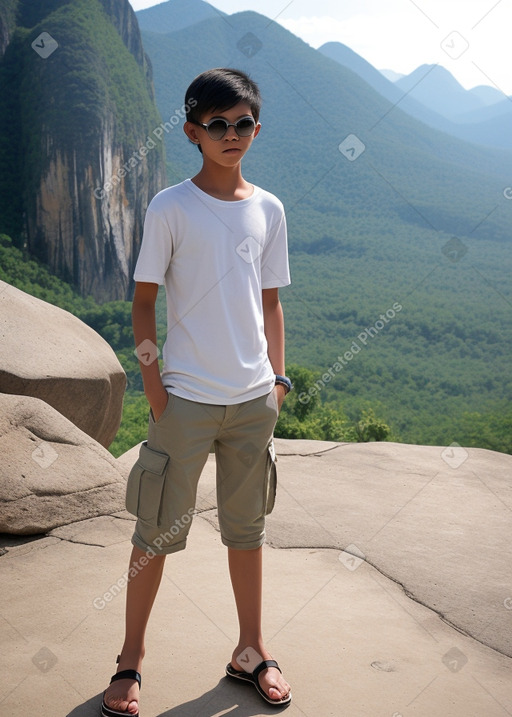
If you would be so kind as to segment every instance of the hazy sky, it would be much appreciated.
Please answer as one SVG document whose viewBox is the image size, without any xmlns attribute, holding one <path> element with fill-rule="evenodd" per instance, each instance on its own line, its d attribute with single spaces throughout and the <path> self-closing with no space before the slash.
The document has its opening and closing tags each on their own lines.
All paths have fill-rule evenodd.
<svg viewBox="0 0 512 717">
<path fill-rule="evenodd" d="M 253 10 L 272 18 L 315 48 L 328 41 L 338 41 L 344 43 L 379 69 L 390 69 L 406 74 L 422 64 L 439 63 L 448 69 L 465 88 L 483 84 L 495 86 L 508 95 L 512 95 L 512 0 L 358 0 L 351 2 L 343 0 L 212 0 L 209 4 L 229 14 L 246 10 Z M 154 0 L 131 0 L 132 7 L 137 10 L 160 4 Z"/>
</svg>

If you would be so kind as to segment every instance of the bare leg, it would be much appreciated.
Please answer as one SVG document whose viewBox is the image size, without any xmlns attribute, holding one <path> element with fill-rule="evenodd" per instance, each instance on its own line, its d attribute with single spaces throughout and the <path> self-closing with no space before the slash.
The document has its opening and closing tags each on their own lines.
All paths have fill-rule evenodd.
<svg viewBox="0 0 512 717">
<path fill-rule="evenodd" d="M 133 547 L 130 562 L 130 566 L 136 574 L 130 579 L 127 586 L 125 638 L 119 662 L 118 670 L 133 669 L 141 673 L 142 662 L 145 652 L 144 642 L 146 629 L 149 618 L 162 576 L 165 559 L 165 555 L 149 558 L 147 563 L 142 567 L 140 560 L 143 556 L 148 558 L 148 554 L 137 547 Z M 105 702 L 112 709 L 120 711 L 126 711 L 128 715 L 138 713 L 139 688 L 136 681 L 125 679 L 112 683 L 106 691 Z"/>
<path fill-rule="evenodd" d="M 240 638 L 237 648 L 233 651 L 232 662 L 233 667 L 238 670 L 243 670 L 244 666 L 237 662 L 237 657 L 241 656 L 248 647 L 252 647 L 263 659 L 272 659 L 270 653 L 264 648 L 261 629 L 262 607 L 262 547 L 254 550 L 237 550 L 228 548 L 228 556 L 230 575 L 236 603 L 240 629 Z M 287 696 L 290 691 L 290 687 L 276 668 L 269 668 L 260 673 L 259 680 L 262 687 L 271 699 L 279 700 Z"/>
</svg>

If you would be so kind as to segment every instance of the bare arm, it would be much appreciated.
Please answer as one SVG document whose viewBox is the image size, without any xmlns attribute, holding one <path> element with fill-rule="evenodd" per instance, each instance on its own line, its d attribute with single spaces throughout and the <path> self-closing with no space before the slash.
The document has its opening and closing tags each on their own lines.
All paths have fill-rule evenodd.
<svg viewBox="0 0 512 717">
<path fill-rule="evenodd" d="M 282 308 L 279 298 L 278 289 L 264 289 L 262 293 L 264 328 L 268 346 L 268 353 L 269 359 L 275 374 L 285 375 L 285 347 L 284 320 Z M 286 394 L 283 385 L 277 384 L 276 389 L 279 405 L 280 408 Z"/>
<path fill-rule="evenodd" d="M 159 418 L 167 404 L 168 396 L 161 380 L 158 362 L 156 353 L 157 349 L 155 306 L 159 286 L 153 283 L 137 282 L 132 307 L 132 321 L 135 343 L 144 386 L 144 391 L 153 413 L 155 420 Z"/>
</svg>

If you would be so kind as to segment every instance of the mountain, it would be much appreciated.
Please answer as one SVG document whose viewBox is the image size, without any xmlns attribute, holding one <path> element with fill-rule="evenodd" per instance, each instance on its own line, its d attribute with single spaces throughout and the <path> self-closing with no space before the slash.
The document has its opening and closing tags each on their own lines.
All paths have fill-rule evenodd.
<svg viewBox="0 0 512 717">
<path fill-rule="evenodd" d="M 403 96 L 403 92 L 399 90 L 396 86 L 379 71 L 375 69 L 372 65 L 346 45 L 339 42 L 328 42 L 318 48 L 319 52 L 337 62 L 341 65 L 349 69 L 363 79 L 372 87 L 383 96 L 393 102 L 399 101 Z"/>
<path fill-rule="evenodd" d="M 499 402 L 509 398 L 512 375 L 507 347 L 512 339 L 510 320 L 511 226 L 512 204 L 503 193 L 510 184 L 511 153 L 470 145 L 414 119 L 380 95 L 358 75 L 315 50 L 276 23 L 256 13 L 247 12 L 206 20 L 168 35 L 142 31 L 144 46 L 153 64 L 156 102 L 164 119 L 173 127 L 166 135 L 170 185 L 196 173 L 201 165 L 200 153 L 186 139 L 179 121 L 185 90 L 196 74 L 215 66 L 233 66 L 248 71 L 261 87 L 263 97 L 262 128 L 244 162 L 244 176 L 278 195 L 286 205 L 293 285 L 282 292 L 287 328 L 287 361 L 317 370 L 324 377 L 319 393 L 326 404 L 339 402 L 352 420 L 364 402 L 370 402 L 405 441 L 448 445 L 468 433 L 460 428 L 463 415 L 468 427 L 478 411 L 499 414 Z"/>
<path fill-rule="evenodd" d="M 512 149 L 512 136 L 509 129 L 512 124 L 512 105 L 508 98 L 491 105 L 485 104 L 481 96 L 485 94 L 488 100 L 492 97 L 496 98 L 493 88 L 487 88 L 490 93 L 483 93 L 480 88 L 468 91 L 463 88 L 448 71 L 435 65 L 423 66 L 408 76 L 402 76 L 401 81 L 391 82 L 369 63 L 343 44 L 336 42 L 329 42 L 318 49 L 321 53 L 357 74 L 391 103 L 408 114 L 433 128 L 449 134 L 462 140 L 485 146 Z M 420 99 L 413 93 L 425 83 L 432 86 Z M 440 79 L 439 88 L 436 83 L 436 78 Z M 446 97 L 450 97 L 450 103 L 446 104 Z M 401 89 L 400 82 L 406 83 Z"/>
<path fill-rule="evenodd" d="M 458 123 L 469 123 L 476 124 L 507 115 L 510 117 L 512 110 L 512 97 L 503 99 L 499 102 L 491 105 L 487 105 L 483 107 L 461 114 L 458 118 Z M 512 125 L 509 121 L 509 132 Z"/>
<path fill-rule="evenodd" d="M 167 1 L 136 13 L 140 29 L 160 33 L 167 33 L 179 30 L 204 20 L 221 16 L 228 17 L 222 12 L 203 0 L 167 0 Z"/>
<path fill-rule="evenodd" d="M 481 85 L 473 88 L 469 91 L 472 95 L 476 96 L 482 104 L 489 107 L 497 104 L 503 101 L 504 97 L 504 93 L 501 91 L 491 86 Z"/>
<path fill-rule="evenodd" d="M 512 108 L 502 114 L 493 116 L 487 120 L 475 123 L 459 124 L 460 128 L 458 134 L 470 142 L 477 142 L 480 144 L 486 144 L 490 147 L 500 147 L 508 150 L 512 150 L 512 135 L 511 131 L 512 123 Z M 505 101 L 508 105 L 510 102 Z"/>
<path fill-rule="evenodd" d="M 0 83 L 3 105 L 0 117 L 0 232 L 11 236 L 16 244 L 47 264 L 52 272 L 74 285 L 84 296 L 91 295 L 100 300 L 127 298 L 132 287 L 131 275 L 141 236 L 145 209 L 151 197 L 165 184 L 163 145 L 152 133 L 161 123 L 154 99 L 150 64 L 145 56 L 136 17 L 127 0 L 10 0 L 3 12 L 0 32 L 5 51 L 0 62 Z"/>
<path fill-rule="evenodd" d="M 263 111 L 265 141 L 257 142 L 247 160 L 257 173 L 256 181 L 271 182 L 290 201 L 297 201 L 318 174 L 331 168 L 344 190 L 360 208 L 368 223 L 383 216 L 404 219 L 404 200 L 392 193 L 383 200 L 383 188 L 391 189 L 376 170 L 423 212 L 439 230 L 464 236 L 472 231 L 478 215 L 496 197 L 496 189 L 509 179 L 509 164 L 502 154 L 473 147 L 435 131 L 414 120 L 384 99 L 354 73 L 329 60 L 280 26 L 255 13 L 239 13 L 228 17 L 211 19 L 168 35 L 143 32 L 143 42 L 153 64 L 156 100 L 163 118 L 168 120 L 182 104 L 185 89 L 194 76 L 208 67 L 233 64 L 254 74 L 260 83 L 265 101 Z M 171 177 L 188 174 L 198 165 L 199 156 L 184 139 L 180 128 L 166 134 L 168 154 L 173 157 Z M 350 134 L 356 135 L 367 148 L 360 161 L 340 163 L 338 145 Z M 336 185 L 327 184 L 324 188 L 327 214 L 346 211 L 346 202 L 341 202 Z M 486 237 L 509 237 L 508 222 L 495 216 L 485 226 Z M 428 224 L 410 207 L 405 213 L 408 222 L 428 228 Z M 287 130 L 281 131 L 281 117 L 287 117 Z M 322 227 L 326 216 L 322 209 L 318 227 Z M 303 228 L 300 233 L 306 245 L 308 232 Z M 273 176 L 268 176 L 267 166 L 274 166 Z M 376 198 L 369 206 L 367 195 Z M 169 64 L 176 69 L 169 74 Z"/>
<path fill-rule="evenodd" d="M 411 116 L 435 128 L 444 131 L 450 131 L 450 122 L 443 116 L 435 112 L 408 95 L 382 73 L 376 69 L 368 62 L 344 44 L 337 42 L 328 42 L 321 46 L 318 51 L 358 75 L 383 97 Z M 402 78 L 406 76 L 398 75 Z"/>
<path fill-rule="evenodd" d="M 403 73 L 398 73 L 392 70 L 388 69 L 380 69 L 379 72 L 387 79 L 392 82 L 396 82 L 399 79 L 405 76 Z M 329 44 L 331 43 L 327 43 L 325 44 Z M 319 48 L 320 50 L 323 48 Z"/>
<path fill-rule="evenodd" d="M 449 119 L 456 120 L 457 116 L 465 112 L 481 108 L 484 104 L 475 93 L 465 90 L 449 71 L 440 65 L 422 65 L 411 73 L 398 80 L 395 84 L 402 91 L 428 108 Z"/>
<path fill-rule="evenodd" d="M 8 44 L 9 44 L 11 34 L 15 28 L 16 18 L 16 10 L 17 0 L 5 0 L 0 6 L 0 57 L 2 57 Z"/>
</svg>

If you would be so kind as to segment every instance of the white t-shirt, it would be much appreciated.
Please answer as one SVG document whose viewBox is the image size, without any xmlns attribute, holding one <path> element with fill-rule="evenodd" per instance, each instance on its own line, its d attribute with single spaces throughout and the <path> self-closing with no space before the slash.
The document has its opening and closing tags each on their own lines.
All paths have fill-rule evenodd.
<svg viewBox="0 0 512 717">
<path fill-rule="evenodd" d="M 143 239 L 134 274 L 135 281 L 165 285 L 167 301 L 167 335 L 163 350 L 162 381 L 167 390 L 183 398 L 205 403 L 226 405 L 240 403 L 269 393 L 274 385 L 274 373 L 267 355 L 262 306 L 262 289 L 283 287 L 290 283 L 285 215 L 282 203 L 273 195 L 256 186 L 250 198 L 237 201 L 219 200 L 200 190 L 191 179 L 157 193 L 148 207 L 145 219 Z"/>
</svg>

